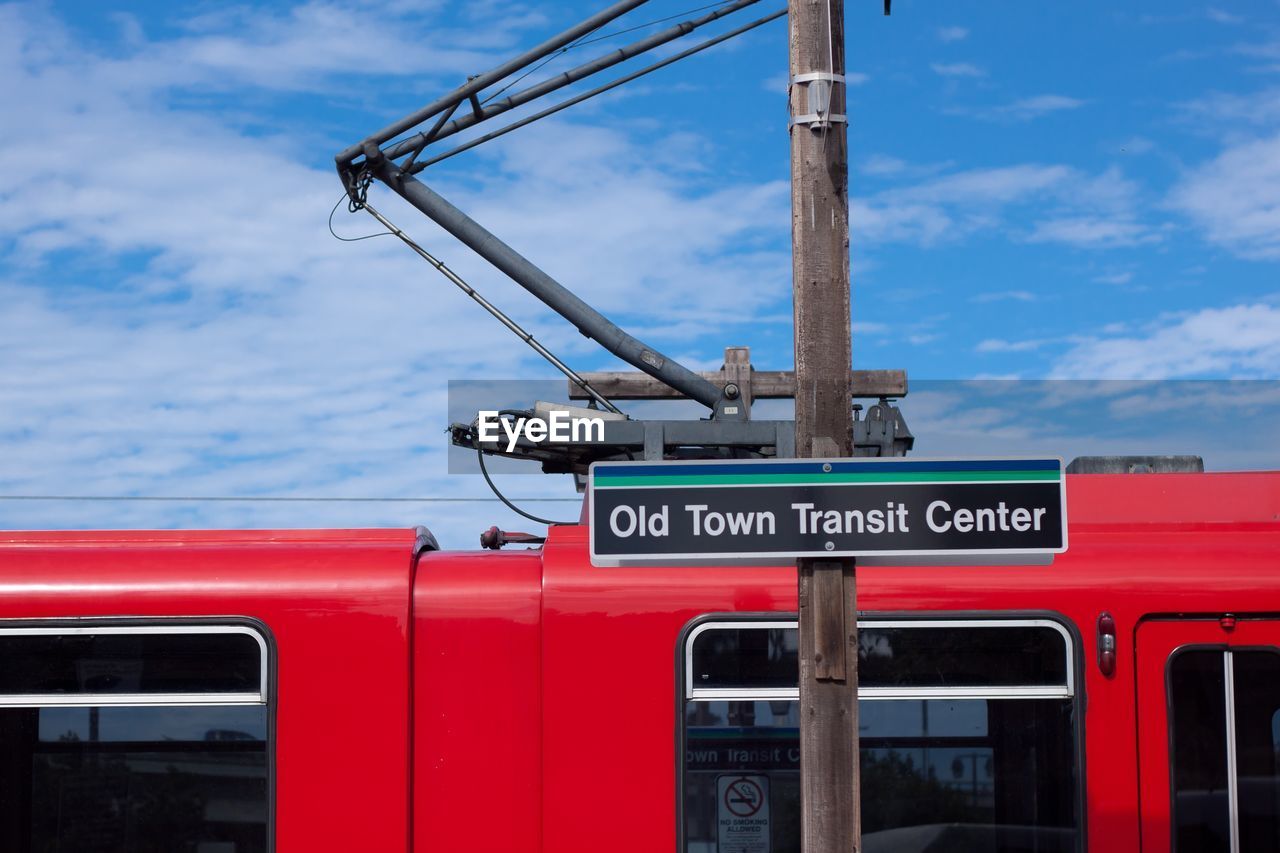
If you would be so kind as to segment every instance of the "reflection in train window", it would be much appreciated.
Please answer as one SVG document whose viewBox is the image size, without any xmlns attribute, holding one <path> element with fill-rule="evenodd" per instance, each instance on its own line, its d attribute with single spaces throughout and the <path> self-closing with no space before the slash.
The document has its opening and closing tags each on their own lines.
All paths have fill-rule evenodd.
<svg viewBox="0 0 1280 853">
<path fill-rule="evenodd" d="M 1041 624 L 972 622 L 960 629 L 953 623 L 927 622 L 915 624 L 897 622 L 873 623 L 859 629 L 859 682 L 862 687 L 884 689 L 907 687 L 943 689 L 976 685 L 1054 688 L 1071 684 L 1066 634 L 1062 629 Z M 776 623 L 770 627 L 758 623 L 744 623 L 740 626 L 720 626 L 698 631 L 690 638 L 688 674 L 689 688 L 704 696 L 708 690 L 742 688 L 794 688 L 798 678 L 798 632 L 793 623 Z"/>
<path fill-rule="evenodd" d="M 871 621 L 861 631 L 891 660 L 897 644 L 909 666 L 905 675 L 883 665 L 871 686 L 860 691 L 859 712 L 863 842 L 866 853 L 944 850 L 960 853 L 1066 853 L 1080 847 L 1075 701 L 1070 684 L 1070 639 L 1059 626 L 1041 621 L 1010 623 L 1005 639 L 1020 657 L 1018 680 L 1001 671 L 986 685 L 980 677 L 988 650 L 998 644 L 1003 626 L 983 620 L 978 637 L 965 638 L 966 623 L 920 623 L 929 640 L 951 639 L 937 647 L 935 673 L 924 678 L 926 644 L 907 622 L 880 629 Z M 715 672 L 713 679 L 686 679 L 683 726 L 683 852 L 709 853 L 736 848 L 783 853 L 799 852 L 799 759 L 794 630 L 783 623 L 706 623 L 691 632 L 690 645 L 718 651 L 716 656 L 702 655 L 700 672 Z M 731 648 L 760 660 L 762 665 L 734 664 L 724 658 Z M 789 664 L 793 678 L 785 689 L 775 675 Z M 690 648 L 686 666 L 700 657 Z"/>
<path fill-rule="evenodd" d="M 138 629 L 111 628 L 68 630 L 63 643 L 56 628 L 5 634 L 4 645 L 16 658 L 7 660 L 8 683 L 38 691 L 26 696 L 12 689 L 0 692 L 0 838 L 0 850 L 27 853 L 74 851 L 81 853 L 265 853 L 269 848 L 268 710 L 266 688 L 266 646 L 256 634 L 240 628 L 218 630 L 189 626 L 169 627 L 170 643 L 153 631 L 139 639 Z M 22 673 L 23 638 L 32 637 L 30 661 L 56 661 L 62 673 L 52 682 L 45 673 Z M 209 662 L 206 678 L 200 661 Z"/>
</svg>

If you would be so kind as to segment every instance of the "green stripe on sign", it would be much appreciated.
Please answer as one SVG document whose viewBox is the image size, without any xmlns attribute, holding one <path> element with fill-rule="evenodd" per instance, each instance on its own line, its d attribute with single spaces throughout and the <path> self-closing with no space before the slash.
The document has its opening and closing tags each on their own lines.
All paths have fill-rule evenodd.
<svg viewBox="0 0 1280 853">
<path fill-rule="evenodd" d="M 593 485 L 597 488 L 652 486 L 778 485 L 824 485 L 844 483 L 973 482 L 1058 482 L 1060 478 L 1057 471 L 947 471 L 942 472 L 855 473 L 783 474 L 719 475 L 611 476 L 607 478 L 594 478 Z"/>
</svg>

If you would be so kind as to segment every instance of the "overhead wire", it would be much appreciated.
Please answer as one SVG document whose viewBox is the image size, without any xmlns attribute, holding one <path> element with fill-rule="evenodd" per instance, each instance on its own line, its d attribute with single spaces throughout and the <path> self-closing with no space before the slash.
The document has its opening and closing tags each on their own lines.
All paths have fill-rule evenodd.
<svg viewBox="0 0 1280 853">
<path fill-rule="evenodd" d="M 537 64 L 515 78 L 498 90 L 481 100 L 481 104 L 488 104 L 517 84 L 532 75 L 555 59 L 573 50 L 673 20 L 697 12 L 728 5 L 735 0 L 719 0 L 719 2 L 704 5 L 640 24 L 606 33 L 593 38 L 589 38 L 595 30 L 588 32 L 573 42 L 553 52 Z"/>
<path fill-rule="evenodd" d="M 586 392 L 597 405 L 615 414 L 624 414 L 621 410 L 596 389 L 582 376 L 555 355 L 515 321 L 490 302 L 446 265 L 430 253 L 370 205 L 366 203 L 362 208 L 372 216 L 385 228 L 461 290 L 572 382 Z"/>
<path fill-rule="evenodd" d="M 573 42 L 551 53 L 541 61 L 510 81 L 504 86 L 480 101 L 482 105 L 489 103 L 554 60 L 580 45 L 584 39 L 597 30 L 592 30 Z"/>
<path fill-rule="evenodd" d="M 662 18 L 645 23 L 607 33 L 588 40 L 584 34 L 583 39 L 575 43 L 574 47 L 580 47 L 606 40 L 614 37 L 643 29 L 697 12 L 728 5 L 734 0 L 719 0 L 719 2 L 713 3 L 687 10 Z"/>
<path fill-rule="evenodd" d="M 544 118 L 672 64 L 786 15 L 786 6 L 777 11 L 739 27 L 699 43 L 681 52 L 563 101 L 534 114 L 521 119 L 492 132 L 477 137 L 435 156 L 414 163 L 409 172 L 414 173 Z"/>
</svg>

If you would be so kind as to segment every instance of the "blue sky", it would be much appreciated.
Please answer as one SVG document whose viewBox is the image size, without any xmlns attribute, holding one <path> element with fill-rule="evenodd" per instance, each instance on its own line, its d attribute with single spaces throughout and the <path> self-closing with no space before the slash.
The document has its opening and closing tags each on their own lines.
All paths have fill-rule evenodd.
<svg viewBox="0 0 1280 853">
<path fill-rule="evenodd" d="M 445 473 L 446 379 L 547 377 L 547 368 L 393 239 L 340 243 L 329 237 L 325 218 L 341 192 L 331 162 L 336 151 L 598 8 L 590 3 L 328 2 L 289 4 L 49 2 L 0 5 L 0 157 L 7 179 L 0 206 L 0 495 L 484 496 L 477 479 Z M 890 19 L 871 1 L 847 2 L 855 365 L 907 369 L 913 379 L 1280 379 L 1280 4 L 1272 0 L 1226 3 L 896 3 Z M 781 22 L 427 171 L 425 180 L 624 326 L 694 367 L 715 368 L 725 345 L 749 345 L 761 369 L 791 366 L 785 23 Z M 320 525 L 429 522 L 448 541 L 466 545 L 483 525 L 516 523 L 489 504 L 375 505 L 0 501 L 0 527 Z M 385 191 L 378 206 L 581 370 L 619 365 Z M 640 24 L 702 4 L 653 0 L 610 29 Z M 565 496 L 564 483 L 519 477 L 511 491 Z M 369 234 L 375 223 L 340 212 L 339 233 Z M 1254 433 L 1274 436 L 1275 419 L 1262 418 Z M 740 15 L 753 18 L 775 8 L 764 1 Z"/>
</svg>

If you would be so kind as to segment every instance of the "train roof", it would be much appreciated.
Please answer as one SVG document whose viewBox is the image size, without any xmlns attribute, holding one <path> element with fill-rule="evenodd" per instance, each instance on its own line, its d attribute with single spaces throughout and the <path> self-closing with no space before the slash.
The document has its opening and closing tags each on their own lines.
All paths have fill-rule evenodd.
<svg viewBox="0 0 1280 853">
<path fill-rule="evenodd" d="M 1280 530 L 1280 471 L 1168 474 L 1097 474 L 1067 475 L 1068 522 L 1072 533 L 1168 530 Z M 0 547 L 41 546 L 49 547 L 174 546 L 227 546 L 292 547 L 350 545 L 406 547 L 420 545 L 426 528 L 353 528 L 349 529 L 130 530 L 0 531 Z M 576 525 L 552 528 L 552 539 L 577 539 L 570 532 Z"/>
</svg>

